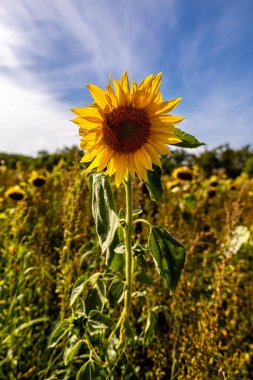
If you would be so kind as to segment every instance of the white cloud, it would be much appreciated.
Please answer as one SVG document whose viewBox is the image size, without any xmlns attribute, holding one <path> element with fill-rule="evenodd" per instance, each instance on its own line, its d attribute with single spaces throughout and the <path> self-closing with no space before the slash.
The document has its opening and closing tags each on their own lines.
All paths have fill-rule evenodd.
<svg viewBox="0 0 253 380">
<path fill-rule="evenodd" d="M 70 111 L 68 112 L 69 107 L 61 104 L 48 94 L 34 88 L 22 88 L 14 82 L 9 79 L 0 77 L 2 96 L 0 100 L 0 120 L 1 130 L 0 151 L 28 154 L 34 154 L 40 150 L 46 149 L 52 152 L 58 147 L 70 146 L 78 143 L 78 134 L 77 129 L 74 124 L 69 121 L 72 116 Z"/>
<path fill-rule="evenodd" d="M 68 121 L 71 116 L 68 112 L 70 105 L 60 99 L 70 97 L 71 93 L 85 83 L 93 81 L 104 85 L 108 74 L 112 70 L 115 75 L 119 75 L 126 68 L 137 77 L 145 71 L 149 72 L 152 65 L 151 52 L 159 48 L 155 35 L 156 31 L 165 20 L 165 15 L 169 12 L 171 16 L 171 27 L 173 28 L 176 22 L 174 0 L 142 1 L 109 1 L 96 0 L 89 2 L 78 0 L 52 1 L 46 0 L 10 2 L 9 0 L 2 0 L 0 6 L 0 30 L 1 34 L 0 65 L 1 73 L 0 77 L 2 97 L 0 103 L 1 142 L 0 150 L 27 153 L 34 153 L 42 148 L 51 151 L 66 145 L 78 144 L 77 129 Z"/>
</svg>

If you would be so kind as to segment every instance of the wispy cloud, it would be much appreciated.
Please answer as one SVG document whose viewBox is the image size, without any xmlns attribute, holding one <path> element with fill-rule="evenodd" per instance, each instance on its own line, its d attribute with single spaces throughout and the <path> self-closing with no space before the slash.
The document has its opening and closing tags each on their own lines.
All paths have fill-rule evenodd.
<svg viewBox="0 0 253 380">
<path fill-rule="evenodd" d="M 151 52 L 155 53 L 160 48 L 154 35 L 165 20 L 166 11 L 171 13 L 171 28 L 175 23 L 175 1 L 158 0 L 156 3 L 150 0 L 138 2 L 113 1 L 110 5 L 107 1 L 97 0 L 88 3 L 80 0 L 53 1 L 46 0 L 11 2 L 3 0 L 0 5 L 0 29 L 1 33 L 0 68 L 1 90 L 5 95 L 1 100 L 0 122 L 3 127 L 4 142 L 0 148 L 1 150 L 16 151 L 25 153 L 34 152 L 39 149 L 53 150 L 66 144 L 78 143 L 78 139 L 74 140 L 68 120 L 70 116 L 66 110 L 70 107 L 71 91 L 88 82 L 94 82 L 104 85 L 110 71 L 119 76 L 125 68 L 137 76 L 143 75 L 143 71 L 150 72 L 152 65 Z M 83 100 L 88 102 L 88 95 L 86 91 Z"/>
<path fill-rule="evenodd" d="M 166 97 L 183 96 L 184 102 L 178 111 L 188 117 L 182 126 L 213 146 L 229 141 L 234 146 L 245 144 L 253 136 L 249 124 L 253 117 L 251 84 L 253 79 L 252 71 L 244 72 L 242 66 L 246 61 L 240 60 L 240 47 L 249 37 L 251 1 L 246 0 L 242 3 L 232 0 L 224 4 L 215 0 L 209 15 L 205 8 L 205 4 L 197 0 L 190 2 L 179 2 L 175 0 L 139 0 L 119 1 L 95 0 L 91 2 L 79 0 L 35 0 L 24 0 L 16 2 L 2 0 L 0 4 L 0 79 L 2 96 L 0 100 L 0 124 L 3 129 L 0 150 L 28 153 L 41 149 L 53 150 L 74 143 L 79 144 L 75 128 L 68 121 L 71 117 L 69 108 L 90 102 L 88 91 L 84 91 L 84 84 L 90 82 L 104 86 L 110 71 L 117 77 L 126 69 L 134 75 L 135 80 L 141 80 L 144 75 L 162 70 L 166 73 L 163 88 Z M 170 74 L 170 94 L 167 90 L 167 78 Z M 238 129 L 243 132 L 238 136 Z M 247 59 L 252 62 L 252 57 Z"/>
</svg>

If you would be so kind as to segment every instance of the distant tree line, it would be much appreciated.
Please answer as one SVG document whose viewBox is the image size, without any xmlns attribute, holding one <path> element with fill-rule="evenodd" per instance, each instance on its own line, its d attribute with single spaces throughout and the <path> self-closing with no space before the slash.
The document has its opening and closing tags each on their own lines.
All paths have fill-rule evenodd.
<svg viewBox="0 0 253 380">
<path fill-rule="evenodd" d="M 173 150 L 173 157 L 164 156 L 162 159 L 164 173 L 171 174 L 174 168 L 181 166 L 186 166 L 191 167 L 196 164 L 209 176 L 219 169 L 224 169 L 229 178 L 235 178 L 243 172 L 245 172 L 253 178 L 253 151 L 249 145 L 246 146 L 239 149 L 231 149 L 228 143 L 211 150 L 206 150 L 199 154 L 190 153 L 182 149 L 177 149 Z M 40 151 L 36 157 L 31 157 L 19 154 L 14 154 L 0 153 L 0 165 L 5 165 L 10 168 L 16 169 L 18 165 L 25 169 L 36 170 L 43 168 L 49 171 L 52 171 L 53 167 L 61 161 L 66 167 L 70 167 L 75 160 L 79 161 L 83 155 L 82 151 L 75 147 L 70 147 L 51 154 L 46 151 Z"/>
</svg>

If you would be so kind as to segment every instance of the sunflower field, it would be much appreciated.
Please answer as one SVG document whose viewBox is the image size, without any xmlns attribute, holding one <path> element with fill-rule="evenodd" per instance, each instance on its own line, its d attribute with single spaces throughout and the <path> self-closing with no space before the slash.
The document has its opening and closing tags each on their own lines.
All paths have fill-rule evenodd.
<svg viewBox="0 0 253 380">
<path fill-rule="evenodd" d="M 163 157 L 162 185 L 164 190 L 164 201 L 153 202 L 143 182 L 136 180 L 134 184 L 134 209 L 149 221 L 158 226 L 162 225 L 186 247 L 186 261 L 177 287 L 174 293 L 165 288 L 150 256 L 145 254 L 148 226 L 137 222 L 134 226 L 136 241 L 136 272 L 133 282 L 132 306 L 130 320 L 134 335 L 127 345 L 125 353 L 111 377 L 105 376 L 102 370 L 99 375 L 92 375 L 92 370 L 80 372 L 78 379 L 209 380 L 249 380 L 252 376 L 252 327 L 253 305 L 252 293 L 253 257 L 253 154 L 249 147 L 236 151 L 224 146 L 212 151 L 205 151 L 197 156 L 176 149 L 173 158 Z M 101 276 L 111 279 L 111 272 L 106 269 L 105 255 L 101 255 L 91 208 L 92 200 L 84 164 L 80 164 L 81 152 L 75 148 L 50 155 L 42 151 L 37 158 L 0 154 L 0 306 L 1 310 L 0 325 L 1 343 L 0 350 L 0 380 L 35 379 L 51 380 L 62 379 L 75 379 L 80 368 L 88 361 L 91 343 L 95 357 L 100 349 L 96 332 L 92 336 L 91 342 L 80 339 L 69 342 L 69 336 L 60 330 L 54 344 L 50 344 L 53 331 L 60 321 L 69 319 L 77 310 L 73 300 L 73 286 L 78 293 L 80 306 L 86 289 L 77 289 L 76 281 L 80 278 L 96 278 L 96 287 Z M 122 297 L 118 297 L 115 303 L 111 286 L 104 289 L 104 305 L 109 314 L 118 315 L 122 306 Z M 118 211 L 125 206 L 123 189 L 111 183 Z M 76 336 L 84 329 L 77 317 L 74 321 Z M 102 320 L 106 328 L 109 323 L 109 318 Z M 105 327 L 101 340 L 108 336 Z M 144 254 L 139 254 L 137 247 L 142 247 Z M 119 265 L 114 272 L 118 275 L 120 269 Z"/>
</svg>

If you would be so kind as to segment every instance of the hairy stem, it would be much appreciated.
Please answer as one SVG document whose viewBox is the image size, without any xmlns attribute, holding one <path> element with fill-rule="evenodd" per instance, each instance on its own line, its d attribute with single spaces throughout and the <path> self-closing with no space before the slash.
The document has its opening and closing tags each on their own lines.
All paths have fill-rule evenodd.
<svg viewBox="0 0 253 380">
<path fill-rule="evenodd" d="M 124 231 L 125 236 L 126 254 L 126 286 L 125 290 L 124 301 L 125 312 L 126 317 L 129 317 L 130 308 L 131 304 L 132 286 L 132 250 L 131 252 L 132 246 L 131 236 L 132 230 L 132 223 L 133 201 L 133 182 L 131 176 L 129 172 L 127 181 L 125 182 L 126 196 L 126 225 Z"/>
<path fill-rule="evenodd" d="M 125 262 L 126 278 L 125 286 L 124 291 L 124 307 L 120 317 L 116 325 L 108 338 L 108 346 L 118 328 L 122 326 L 122 324 L 129 316 L 131 303 L 132 293 L 132 242 L 131 237 L 132 229 L 133 221 L 132 223 L 133 201 L 133 181 L 131 176 L 129 172 L 128 177 L 124 182 L 126 193 L 126 222 L 124 230 L 124 234 L 126 250 Z"/>
</svg>

